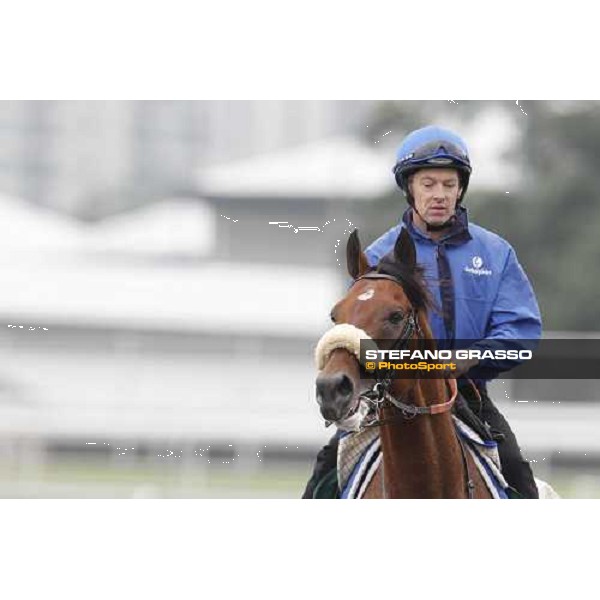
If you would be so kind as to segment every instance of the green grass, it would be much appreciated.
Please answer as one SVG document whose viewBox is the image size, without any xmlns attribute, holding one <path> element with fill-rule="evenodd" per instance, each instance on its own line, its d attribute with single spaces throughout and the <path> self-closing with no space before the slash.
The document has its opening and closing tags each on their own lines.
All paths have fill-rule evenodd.
<svg viewBox="0 0 600 600">
<path fill-rule="evenodd" d="M 32 468 L 17 470 L 0 465 L 0 497 L 120 497 L 186 497 L 208 497 L 269 498 L 273 497 L 300 498 L 309 474 L 310 467 L 286 466 L 263 468 L 252 471 L 242 471 L 235 465 L 186 468 L 174 463 L 168 464 L 109 465 L 91 462 L 63 462 L 46 465 L 36 469 Z"/>
<path fill-rule="evenodd" d="M 270 466 L 262 465 L 254 470 L 243 470 L 237 465 L 183 465 L 171 460 L 162 463 L 141 462 L 128 464 L 124 461 L 111 463 L 95 461 L 68 461 L 64 460 L 37 467 L 31 466 L 18 467 L 0 463 L 0 497 L 29 498 L 300 498 L 310 473 L 311 465 L 285 464 Z M 594 469 L 571 470 L 562 468 L 540 473 L 541 478 L 549 482 L 562 498 L 600 498 L 600 473 Z"/>
</svg>

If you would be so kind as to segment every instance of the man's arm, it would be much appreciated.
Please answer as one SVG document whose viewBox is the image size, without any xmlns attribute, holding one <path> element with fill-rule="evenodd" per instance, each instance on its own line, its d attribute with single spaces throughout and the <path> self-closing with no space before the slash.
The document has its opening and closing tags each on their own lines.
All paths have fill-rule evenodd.
<svg viewBox="0 0 600 600">
<path fill-rule="evenodd" d="M 510 350 L 533 350 L 537 347 L 542 331 L 542 323 L 539 307 L 531 284 L 517 258 L 514 249 L 510 247 L 504 266 L 497 294 L 493 304 L 487 327 L 487 334 L 485 338 L 473 344 L 470 349 L 489 350 L 501 349 Z M 485 359 L 480 362 L 476 369 L 482 377 L 489 375 L 495 376 L 499 372 L 508 370 L 517 366 L 524 361 L 517 359 L 495 360 Z M 470 376 L 477 376 L 472 371 Z"/>
</svg>

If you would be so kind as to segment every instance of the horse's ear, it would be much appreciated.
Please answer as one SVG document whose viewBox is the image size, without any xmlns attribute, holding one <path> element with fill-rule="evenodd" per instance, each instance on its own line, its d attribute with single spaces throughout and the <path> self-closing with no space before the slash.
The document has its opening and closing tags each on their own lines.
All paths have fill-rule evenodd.
<svg viewBox="0 0 600 600">
<path fill-rule="evenodd" d="M 396 261 L 401 263 L 411 270 L 414 270 L 416 266 L 416 250 L 415 245 L 407 229 L 403 228 L 395 243 L 394 254 Z"/>
<path fill-rule="evenodd" d="M 361 249 L 361 247 L 357 229 L 355 229 L 350 236 L 347 243 L 346 254 L 348 272 L 353 279 L 356 279 L 364 274 L 369 268 L 367 260 Z"/>
</svg>

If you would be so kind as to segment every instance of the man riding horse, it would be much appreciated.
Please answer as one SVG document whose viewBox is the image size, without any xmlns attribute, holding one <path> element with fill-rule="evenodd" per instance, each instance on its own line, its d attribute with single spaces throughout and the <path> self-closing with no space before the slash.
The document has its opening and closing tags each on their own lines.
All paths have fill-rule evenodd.
<svg viewBox="0 0 600 600">
<path fill-rule="evenodd" d="M 510 244 L 496 234 L 468 221 L 467 212 L 462 203 L 467 190 L 472 169 L 466 144 L 456 133 L 436 126 L 429 126 L 409 133 L 398 149 L 393 174 L 409 205 L 400 222 L 372 243 L 365 252 L 370 266 L 375 267 L 380 259 L 392 251 L 403 228 L 409 233 L 416 247 L 418 263 L 423 267 L 429 291 L 440 310 L 429 312 L 429 325 L 440 349 L 455 349 L 461 340 L 474 340 L 473 348 L 484 350 L 502 342 L 530 340 L 534 343 L 541 337 L 541 317 L 533 289 Z M 509 425 L 488 395 L 487 383 L 500 373 L 520 364 L 518 360 L 504 361 L 502 365 L 485 360 L 468 359 L 459 362 L 457 372 L 459 393 L 465 400 L 457 403 L 457 412 L 465 421 L 483 421 L 483 427 L 497 442 L 504 475 L 508 483 L 524 498 L 538 498 L 538 492 L 529 463 L 523 458 L 517 441 Z M 302 498 L 313 498 L 317 484 L 335 468 L 339 435 L 339 431 L 318 454 L 315 468 Z"/>
</svg>

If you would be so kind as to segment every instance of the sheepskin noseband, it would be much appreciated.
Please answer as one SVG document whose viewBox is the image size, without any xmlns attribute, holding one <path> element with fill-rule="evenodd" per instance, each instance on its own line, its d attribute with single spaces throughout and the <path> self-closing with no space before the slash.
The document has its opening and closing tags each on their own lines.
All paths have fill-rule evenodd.
<svg viewBox="0 0 600 600">
<path fill-rule="evenodd" d="M 315 351 L 315 358 L 317 369 L 322 370 L 327 362 L 332 351 L 338 348 L 343 348 L 354 354 L 360 362 L 360 340 L 366 340 L 370 341 L 369 345 L 376 349 L 377 347 L 375 342 L 365 331 L 350 324 L 338 324 L 333 327 L 324 334 L 317 344 Z"/>
</svg>

